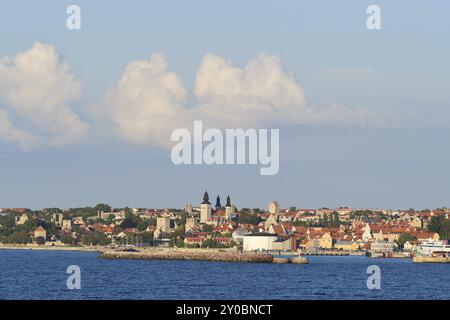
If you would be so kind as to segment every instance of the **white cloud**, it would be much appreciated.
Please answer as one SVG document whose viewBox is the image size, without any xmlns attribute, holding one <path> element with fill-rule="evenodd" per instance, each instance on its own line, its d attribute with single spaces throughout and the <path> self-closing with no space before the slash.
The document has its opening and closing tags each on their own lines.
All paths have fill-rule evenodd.
<svg viewBox="0 0 450 320">
<path fill-rule="evenodd" d="M 148 144 L 160 146 L 171 146 L 170 134 L 173 129 L 181 127 L 191 128 L 193 120 L 203 120 L 205 126 L 222 128 L 237 127 L 269 126 L 273 124 L 333 124 L 370 127 L 383 127 L 390 124 L 381 116 L 364 108 L 350 109 L 335 105 L 323 110 L 314 110 L 306 104 L 304 91 L 291 72 L 285 70 L 278 57 L 265 54 L 259 55 L 242 68 L 230 61 L 213 54 L 206 54 L 197 72 L 193 95 L 193 105 L 187 106 L 188 94 L 180 79 L 175 73 L 168 71 L 167 62 L 162 54 L 155 54 L 149 60 L 135 61 L 128 65 L 120 81 L 107 95 L 101 109 L 114 124 L 120 135 L 128 141 L 138 144 Z"/>
<path fill-rule="evenodd" d="M 102 110 L 114 124 L 120 135 L 128 141 L 139 144 L 167 145 L 165 141 L 169 140 L 171 128 L 176 127 L 179 122 L 183 120 L 183 115 L 187 113 L 183 107 L 187 98 L 187 92 L 178 76 L 174 73 L 167 71 L 167 64 L 165 58 L 162 54 L 155 54 L 148 60 L 134 61 L 128 65 L 119 83 L 109 91 L 105 100 L 101 107 Z"/>
<path fill-rule="evenodd" d="M 2 137 L 9 142 L 18 144 L 23 148 L 29 148 L 43 145 L 50 146 L 58 146 L 72 143 L 81 137 L 87 128 L 70 106 L 74 102 L 82 96 L 82 87 L 81 82 L 75 79 L 68 64 L 62 61 L 53 46 L 48 45 L 37 42 L 27 51 L 17 54 L 13 59 L 6 57 L 0 58 L 0 99 L 5 107 L 2 111 Z M 12 125 L 10 118 L 12 116 L 28 128 L 17 128 Z M 4 134 L 5 130 L 12 130 L 12 132 Z"/>
<path fill-rule="evenodd" d="M 249 62 L 245 68 L 240 68 L 231 62 L 213 54 L 206 54 L 197 73 L 195 89 L 195 94 L 199 104 L 195 111 L 200 116 L 206 117 L 215 122 L 222 122 L 226 125 L 249 125 L 276 120 L 285 120 L 290 118 L 289 114 L 303 112 L 306 107 L 303 89 L 290 72 L 284 70 L 279 59 L 275 56 L 261 54 Z"/>
<path fill-rule="evenodd" d="M 28 150 L 35 146 L 38 146 L 41 142 L 39 138 L 29 133 L 24 130 L 14 127 L 11 123 L 9 119 L 8 115 L 6 111 L 0 109 L 0 139 L 4 140 L 9 143 L 17 144 L 22 150 Z"/>
</svg>

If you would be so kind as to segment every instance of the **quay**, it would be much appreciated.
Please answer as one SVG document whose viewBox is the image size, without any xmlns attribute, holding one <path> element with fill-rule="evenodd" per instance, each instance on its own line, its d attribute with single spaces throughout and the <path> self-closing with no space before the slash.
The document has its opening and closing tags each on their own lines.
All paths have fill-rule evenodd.
<svg viewBox="0 0 450 320">
<path fill-rule="evenodd" d="M 224 262 L 253 263 L 283 263 L 308 264 L 309 260 L 305 257 L 300 257 L 298 256 L 290 258 L 286 257 L 275 257 L 271 254 L 267 253 L 260 253 L 246 252 L 242 253 L 230 250 L 206 249 L 153 249 L 126 250 L 122 249 L 110 249 L 102 251 L 100 258 L 109 259 L 128 259 L 151 260 L 194 260 L 201 261 Z"/>
<path fill-rule="evenodd" d="M 175 249 L 175 250 L 168 249 L 164 250 L 139 250 L 131 251 L 109 250 L 102 251 L 101 258 L 110 259 L 129 259 L 152 260 L 194 260 L 218 262 L 228 262 L 251 263 L 273 263 L 273 257 L 271 254 L 261 253 L 241 253 L 229 251 L 222 251 L 210 249 L 206 250 Z"/>
</svg>

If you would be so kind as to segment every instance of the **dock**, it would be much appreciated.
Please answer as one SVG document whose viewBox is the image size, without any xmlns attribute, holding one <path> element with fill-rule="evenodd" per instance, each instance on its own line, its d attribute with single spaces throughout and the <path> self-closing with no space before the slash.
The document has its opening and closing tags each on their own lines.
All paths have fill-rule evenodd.
<svg viewBox="0 0 450 320">
<path fill-rule="evenodd" d="M 273 263 L 273 257 L 271 254 L 261 253 L 243 253 L 224 251 L 224 252 L 216 250 L 172 250 L 168 249 L 166 250 L 143 250 L 129 251 L 107 250 L 101 253 L 101 258 L 110 259 L 126 259 L 149 260 L 184 260 L 199 261 L 222 262 L 255 263 Z"/>
</svg>

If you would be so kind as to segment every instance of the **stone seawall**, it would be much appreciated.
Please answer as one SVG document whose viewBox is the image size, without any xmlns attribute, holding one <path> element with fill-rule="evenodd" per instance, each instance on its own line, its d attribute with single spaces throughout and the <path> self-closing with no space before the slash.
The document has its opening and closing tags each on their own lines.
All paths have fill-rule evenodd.
<svg viewBox="0 0 450 320">
<path fill-rule="evenodd" d="M 102 253 L 101 257 L 107 259 L 130 259 L 153 260 L 198 260 L 203 261 L 226 262 L 253 263 L 272 263 L 273 259 L 272 255 L 263 253 L 247 253 L 225 252 L 211 251 L 213 252 L 202 252 L 196 251 L 190 252 L 186 250 L 180 251 L 171 250 L 163 251 L 135 251 L 137 252 L 119 251 L 107 250 Z"/>
</svg>

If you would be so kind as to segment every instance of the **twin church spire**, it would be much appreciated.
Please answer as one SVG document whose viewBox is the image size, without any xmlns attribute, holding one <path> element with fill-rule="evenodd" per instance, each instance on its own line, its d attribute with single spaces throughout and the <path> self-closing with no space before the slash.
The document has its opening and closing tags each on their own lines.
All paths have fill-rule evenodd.
<svg viewBox="0 0 450 320">
<path fill-rule="evenodd" d="M 223 208 L 221 204 L 220 196 L 218 195 L 216 199 L 215 209 L 218 210 L 224 209 Z M 203 197 L 203 200 L 202 204 L 211 204 L 209 201 L 209 196 L 207 191 L 206 190 Z M 226 205 L 225 207 L 231 207 L 231 203 L 230 196 L 227 196 Z"/>
</svg>

